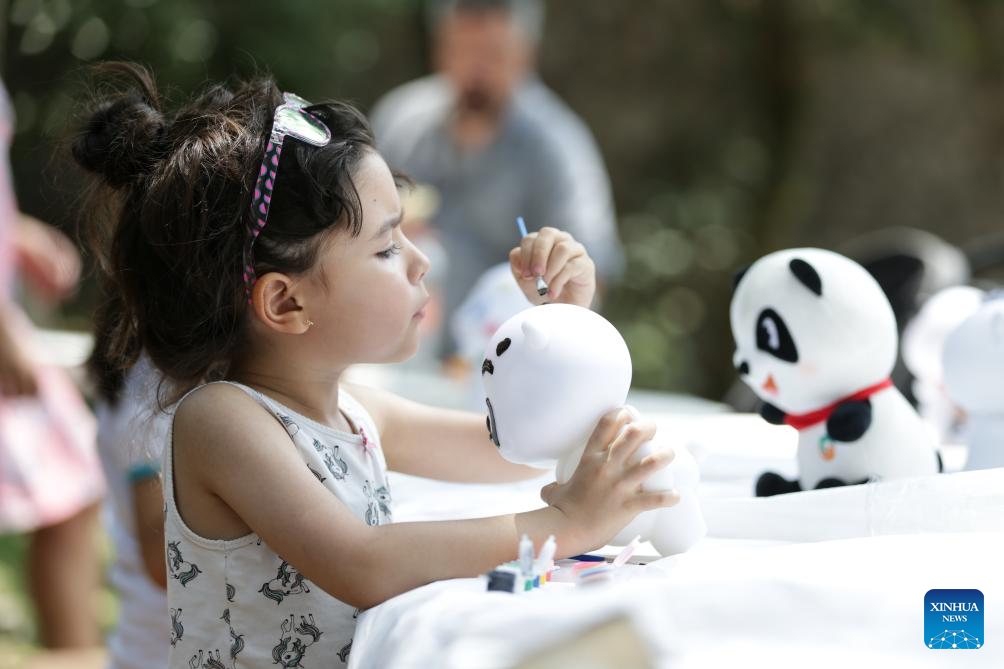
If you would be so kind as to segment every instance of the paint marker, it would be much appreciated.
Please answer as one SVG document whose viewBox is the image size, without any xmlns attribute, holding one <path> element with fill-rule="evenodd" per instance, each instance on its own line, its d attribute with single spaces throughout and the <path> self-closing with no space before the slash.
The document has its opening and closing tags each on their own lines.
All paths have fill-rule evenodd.
<svg viewBox="0 0 1004 669">
<path fill-rule="evenodd" d="M 554 535 L 550 535 L 542 545 L 537 557 L 535 566 L 537 573 L 545 574 L 551 569 L 556 549 L 556 543 Z"/>
<path fill-rule="evenodd" d="M 549 289 L 548 286 L 541 276 L 536 276 L 536 287 L 538 294 L 542 297 L 546 295 Z M 520 215 L 516 220 L 521 236 L 521 238 L 525 237 L 528 233 L 523 219 Z"/>
<path fill-rule="evenodd" d="M 532 540 L 524 533 L 519 544 L 518 555 L 520 568 L 524 576 L 532 576 L 534 559 L 534 550 Z"/>
<path fill-rule="evenodd" d="M 641 535 L 638 535 L 616 556 L 612 562 L 613 567 L 619 567 L 625 564 L 630 559 L 637 549 L 640 544 Z"/>
</svg>

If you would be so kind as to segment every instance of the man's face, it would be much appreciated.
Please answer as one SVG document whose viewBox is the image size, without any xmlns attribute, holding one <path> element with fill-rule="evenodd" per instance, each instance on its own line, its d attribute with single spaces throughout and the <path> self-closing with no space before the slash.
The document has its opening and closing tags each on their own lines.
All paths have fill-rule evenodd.
<svg viewBox="0 0 1004 669">
<path fill-rule="evenodd" d="M 493 114 L 506 105 L 514 89 L 529 69 L 531 60 L 531 45 L 507 12 L 494 10 L 458 12 L 445 18 L 439 26 L 434 57 L 438 70 L 455 86 L 460 110 L 466 112 Z"/>
</svg>

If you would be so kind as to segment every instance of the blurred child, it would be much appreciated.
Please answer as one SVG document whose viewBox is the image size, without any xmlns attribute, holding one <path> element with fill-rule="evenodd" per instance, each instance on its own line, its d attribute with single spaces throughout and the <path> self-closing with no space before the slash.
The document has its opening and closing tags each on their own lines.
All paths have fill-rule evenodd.
<svg viewBox="0 0 1004 669">
<path fill-rule="evenodd" d="M 98 420 L 98 450 L 108 487 L 104 512 L 104 524 L 115 551 L 109 570 L 109 579 L 117 594 L 119 606 L 118 620 L 107 641 L 109 656 L 108 669 L 155 669 L 167 666 L 170 631 L 163 623 L 168 609 L 166 601 L 166 569 L 164 553 L 164 504 L 160 473 L 163 446 L 170 429 L 170 415 L 158 410 L 157 394 L 161 378 L 145 355 L 124 375 L 109 368 L 105 360 L 105 334 L 99 331 L 95 335 L 96 347 L 90 361 L 90 368 L 99 394 L 96 412 Z"/>
<path fill-rule="evenodd" d="M 342 374 L 351 364 L 401 361 L 414 354 L 428 296 L 422 282 L 429 263 L 401 231 L 402 212 L 397 187 L 361 113 L 345 103 L 308 104 L 262 77 L 230 88 L 215 84 L 170 117 L 163 114 L 151 76 L 139 67 L 119 64 L 104 67 L 125 77 L 128 89 L 103 101 L 77 139 L 73 153 L 80 164 L 101 177 L 107 198 L 93 201 L 96 231 L 109 224 L 108 282 L 123 309 L 99 315 L 98 331 L 110 332 L 109 349 L 126 370 L 144 350 L 180 395 L 164 454 L 165 532 L 171 639 L 169 666 L 183 669 L 231 666 L 342 666 L 348 659 L 357 611 L 436 579 L 478 575 L 515 556 L 524 533 L 538 544 L 554 533 L 561 558 L 601 546 L 640 511 L 676 502 L 677 494 L 644 492 L 639 483 L 671 458 L 668 452 L 630 463 L 628 458 L 655 432 L 652 423 L 632 423 L 627 411 L 609 412 L 598 425 L 570 482 L 543 488 L 544 509 L 461 521 L 393 523 L 387 466 L 403 472 L 454 481 L 500 481 L 526 478 L 538 472 L 503 461 L 488 439 L 484 416 L 428 407 L 374 390 L 340 383 Z M 539 302 L 533 276 L 541 273 L 552 289 L 548 300 L 588 305 L 595 290 L 595 267 L 579 242 L 550 227 L 526 237 L 509 258 L 527 296 Z"/>
<path fill-rule="evenodd" d="M 98 568 L 95 547 L 96 511 L 104 486 L 94 447 L 94 420 L 72 382 L 61 369 L 37 363 L 39 352 L 32 349 L 33 326 L 13 300 L 14 271 L 19 270 L 41 297 L 55 302 L 72 292 L 79 274 L 79 259 L 73 244 L 55 229 L 20 214 L 16 204 L 7 153 L 12 131 L 12 115 L 5 89 L 0 85 L 0 302 L 0 532 L 31 532 L 27 584 L 37 614 L 39 639 L 44 647 L 73 648 L 97 646 L 100 640 L 95 604 Z"/>
</svg>

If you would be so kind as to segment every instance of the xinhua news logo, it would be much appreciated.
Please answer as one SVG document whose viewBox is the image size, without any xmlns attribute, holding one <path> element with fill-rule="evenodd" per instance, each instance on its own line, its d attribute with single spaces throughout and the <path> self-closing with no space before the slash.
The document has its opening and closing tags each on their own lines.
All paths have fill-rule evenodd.
<svg viewBox="0 0 1004 669">
<path fill-rule="evenodd" d="M 924 602 L 925 614 L 925 645 L 931 649 L 963 650 L 981 648 L 984 643 L 984 597 L 982 591 L 975 589 L 932 589 L 926 593 Z"/>
</svg>

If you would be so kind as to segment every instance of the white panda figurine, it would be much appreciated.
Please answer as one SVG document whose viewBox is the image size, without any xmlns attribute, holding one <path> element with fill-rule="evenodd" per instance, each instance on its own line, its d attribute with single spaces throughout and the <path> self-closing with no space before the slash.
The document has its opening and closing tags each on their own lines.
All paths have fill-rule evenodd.
<svg viewBox="0 0 1004 669">
<path fill-rule="evenodd" d="M 626 344 L 614 326 L 593 311 L 573 305 L 551 304 L 536 306 L 514 315 L 499 327 L 485 351 L 481 374 L 486 393 L 488 435 L 508 461 L 547 468 L 555 465 L 557 482 L 565 483 L 573 474 L 591 433 L 603 414 L 624 404 L 631 381 L 632 363 Z M 652 474 L 643 485 L 648 490 L 678 489 L 681 501 L 671 507 L 642 512 L 610 542 L 623 546 L 639 535 L 664 556 L 685 552 L 706 534 L 707 529 L 696 492 L 699 475 L 696 462 L 686 448 L 680 447 L 670 465 Z M 639 448 L 636 459 L 660 449 L 659 436 Z"/>
<path fill-rule="evenodd" d="M 802 248 L 776 252 L 761 258 L 736 278 L 730 313 L 731 326 L 736 345 L 734 364 L 743 381 L 764 401 L 760 414 L 771 423 L 791 425 L 798 430 L 798 480 L 788 480 L 773 471 L 761 475 L 756 484 L 757 496 L 937 473 L 940 463 L 930 431 L 889 378 L 897 355 L 897 328 L 892 308 L 877 282 L 863 267 L 842 255 L 822 249 Z"/>
<path fill-rule="evenodd" d="M 942 443 L 958 441 L 962 418 L 958 404 L 949 397 L 945 388 L 943 360 L 945 342 L 950 334 L 967 318 L 976 312 L 984 302 L 986 295 L 984 291 L 973 286 L 959 285 L 946 288 L 936 293 L 926 300 L 918 312 L 903 330 L 900 347 L 904 365 L 914 377 L 912 392 L 917 401 L 918 414 L 935 430 L 936 438 Z"/>
<path fill-rule="evenodd" d="M 943 369 L 945 389 L 950 398 L 967 413 L 963 439 L 968 445 L 968 456 L 965 469 L 969 470 L 1004 467 L 1004 300 L 997 298 L 984 302 L 982 307 L 960 324 L 946 339 L 943 352 Z"/>
</svg>

